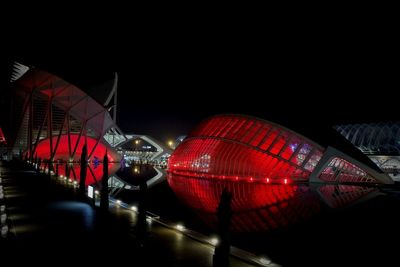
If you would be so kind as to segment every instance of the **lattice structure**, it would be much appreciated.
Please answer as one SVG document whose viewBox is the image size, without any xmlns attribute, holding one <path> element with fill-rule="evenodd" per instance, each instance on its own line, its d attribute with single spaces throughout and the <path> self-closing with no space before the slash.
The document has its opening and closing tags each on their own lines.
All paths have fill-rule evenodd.
<svg viewBox="0 0 400 267">
<path fill-rule="evenodd" d="M 357 124 L 341 125 L 333 127 L 356 147 L 369 157 L 380 169 L 392 177 L 396 181 L 400 181 L 400 122 L 388 122 L 384 123 Z"/>
<path fill-rule="evenodd" d="M 335 126 L 335 129 L 354 145 L 358 148 L 364 153 L 370 155 L 400 155 L 400 122 L 388 122 L 386 123 L 355 124 L 343 125 Z"/>
<path fill-rule="evenodd" d="M 224 115 L 211 118 L 203 123 L 186 138 L 170 158 L 169 170 L 174 173 L 200 176 L 205 174 L 217 177 L 236 179 L 268 179 L 273 180 L 289 178 L 293 180 L 306 180 L 317 164 L 325 150 L 321 146 L 279 125 L 249 117 Z"/>
<path fill-rule="evenodd" d="M 52 162 L 77 162 L 84 144 L 88 145 L 88 160 L 102 160 L 107 148 L 109 161 L 115 161 L 119 159 L 119 155 L 106 143 L 103 137 L 115 124 L 107 109 L 93 99 L 80 89 L 58 77 L 49 73 L 36 69 L 29 69 L 23 75 L 13 82 L 12 86 L 14 91 L 12 113 L 15 123 L 15 128 L 11 130 L 13 153 L 18 155 L 22 151 L 31 159 L 37 156 Z"/>
<path fill-rule="evenodd" d="M 331 147 L 324 147 L 299 134 L 280 125 L 256 118 L 239 115 L 218 115 L 210 118 L 201 123 L 177 148 L 170 157 L 168 169 L 170 173 L 194 177 L 201 177 L 236 180 L 274 182 L 283 183 L 305 181 L 354 182 L 377 183 L 393 183 L 391 179 L 378 173 L 364 164 Z M 333 160 L 342 162 L 343 167 L 338 177 L 334 179 L 325 179 L 328 175 L 328 168 Z M 358 171 L 359 176 L 355 177 Z"/>
<path fill-rule="evenodd" d="M 358 167 L 351 163 L 345 160 L 335 157 L 331 161 L 328 165 L 319 176 L 320 180 L 331 182 L 349 183 L 358 182 L 363 182 L 367 183 L 376 182 L 376 179 L 369 175 L 364 171 Z"/>
</svg>

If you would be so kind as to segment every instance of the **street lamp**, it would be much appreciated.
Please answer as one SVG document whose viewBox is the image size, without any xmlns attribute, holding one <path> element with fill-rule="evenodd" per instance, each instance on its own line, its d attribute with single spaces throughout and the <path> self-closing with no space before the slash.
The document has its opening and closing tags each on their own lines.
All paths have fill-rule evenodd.
<svg viewBox="0 0 400 267">
<path fill-rule="evenodd" d="M 173 148 L 174 144 L 175 143 L 171 140 L 168 141 L 168 146 L 171 148 Z"/>
<path fill-rule="evenodd" d="M 137 151 L 138 150 L 138 146 L 140 142 L 139 138 L 138 140 L 137 138 L 135 141 L 135 150 Z"/>
</svg>

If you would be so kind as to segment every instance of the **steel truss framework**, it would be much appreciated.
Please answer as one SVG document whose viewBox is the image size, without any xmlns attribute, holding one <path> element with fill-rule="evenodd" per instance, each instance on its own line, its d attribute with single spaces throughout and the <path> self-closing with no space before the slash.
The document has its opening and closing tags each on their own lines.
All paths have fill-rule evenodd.
<svg viewBox="0 0 400 267">
<path fill-rule="evenodd" d="M 385 123 L 355 124 L 343 125 L 335 126 L 334 128 L 355 146 L 365 154 L 382 170 L 393 178 L 394 180 L 399 181 L 400 167 L 400 122 L 387 122 Z"/>
<path fill-rule="evenodd" d="M 15 93 L 13 101 L 13 115 L 15 123 L 13 149 L 14 154 L 24 151 L 31 160 L 35 155 L 52 161 L 59 160 L 77 161 L 84 143 L 88 145 L 88 159 L 97 158 L 102 159 L 107 148 L 110 161 L 118 160 L 119 156 L 113 151 L 103 138 L 106 132 L 116 126 L 108 111 L 101 105 L 77 87 L 52 74 L 36 69 L 30 69 L 21 77 L 12 84 Z"/>
<path fill-rule="evenodd" d="M 347 182 L 352 183 L 356 182 L 375 183 L 393 183 L 391 178 L 354 159 L 332 147 L 324 147 L 293 131 L 275 123 L 251 117 L 239 115 L 218 115 L 210 118 L 201 123 L 177 148 L 169 160 L 169 173 L 193 177 L 202 177 L 226 179 L 287 183 L 293 181 L 332 182 Z"/>
<path fill-rule="evenodd" d="M 335 129 L 354 145 L 358 148 L 364 153 L 370 155 L 400 155 L 400 122 L 388 122 L 386 123 L 356 124 L 344 125 L 335 126 Z"/>
</svg>

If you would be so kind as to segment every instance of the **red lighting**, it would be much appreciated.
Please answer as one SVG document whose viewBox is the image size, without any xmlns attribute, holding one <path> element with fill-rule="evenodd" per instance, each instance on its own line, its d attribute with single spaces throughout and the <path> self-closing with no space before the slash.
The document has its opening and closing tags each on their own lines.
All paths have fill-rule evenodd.
<svg viewBox="0 0 400 267">
<path fill-rule="evenodd" d="M 293 181 L 307 181 L 311 173 L 322 156 L 324 149 L 311 141 L 287 129 L 272 123 L 255 118 L 236 115 L 223 115 L 210 118 L 201 124 L 178 146 L 169 159 L 169 172 L 192 177 L 199 177 L 204 176 L 219 179 L 229 178 L 236 181 L 236 176 L 248 181 L 262 180 L 267 176 L 273 181 L 280 181 L 289 175 Z"/>
<path fill-rule="evenodd" d="M 254 183 L 223 179 L 194 178 L 185 176 L 170 174 L 167 177 L 169 184 L 179 199 L 188 206 L 198 212 L 201 219 L 212 228 L 216 227 L 217 219 L 215 213 L 220 200 L 221 194 L 224 188 L 233 193 L 233 197 L 231 205 L 233 213 L 232 218 L 232 231 L 237 232 L 249 232 L 266 231 L 291 224 L 309 217 L 319 212 L 321 208 L 318 197 L 311 192 L 308 187 L 293 185 Z"/>
<path fill-rule="evenodd" d="M 5 144 L 6 146 L 7 143 L 3 132 L 1 126 L 0 129 L 0 144 Z"/>
<path fill-rule="evenodd" d="M 59 161 L 64 163 L 59 165 L 59 175 L 66 175 L 65 168 L 65 162 L 69 161 L 69 150 L 68 135 L 61 135 L 59 143 L 56 153 L 54 157 L 54 162 Z M 97 140 L 87 137 L 87 143 L 88 153 L 94 152 L 89 160 L 93 160 L 96 158 L 100 161 L 102 161 L 106 151 L 107 147 L 103 144 L 99 142 L 96 147 Z M 73 161 L 76 162 L 71 167 L 70 178 L 79 180 L 80 170 L 79 172 L 80 165 L 76 163 L 79 160 L 81 155 L 82 148 L 85 143 L 85 138 L 81 137 L 77 146 Z M 90 168 L 88 167 L 86 184 L 91 184 L 101 180 L 103 172 L 101 166 L 94 166 L 93 164 L 89 164 Z M 50 158 L 50 139 L 46 139 L 39 142 L 36 151 L 37 157 L 42 159 L 42 166 L 45 167 L 43 160 Z M 108 154 L 110 173 L 114 172 L 118 164 L 112 164 L 113 160 L 119 156 L 109 149 Z M 70 137 L 71 147 L 73 150 L 80 136 L 76 134 L 71 134 Z M 55 136 L 52 141 L 54 149 L 58 137 Z M 54 172 L 56 167 L 54 163 Z"/>
</svg>

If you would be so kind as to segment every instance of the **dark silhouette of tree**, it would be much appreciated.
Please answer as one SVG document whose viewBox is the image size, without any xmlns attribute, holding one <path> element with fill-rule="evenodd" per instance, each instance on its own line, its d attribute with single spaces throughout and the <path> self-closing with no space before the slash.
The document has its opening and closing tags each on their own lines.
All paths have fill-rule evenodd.
<svg viewBox="0 0 400 267">
<path fill-rule="evenodd" d="M 80 173 L 80 179 L 79 194 L 82 199 L 84 198 L 85 194 L 85 187 L 87 168 L 87 149 L 86 144 L 85 144 L 82 149 L 80 164 L 81 164 Z"/>
<path fill-rule="evenodd" d="M 232 193 L 227 190 L 225 187 L 221 195 L 220 202 L 217 209 L 217 216 L 218 222 L 217 229 L 217 233 L 219 240 L 218 244 L 216 245 L 213 257 L 213 267 L 229 267 L 230 247 L 230 235 L 229 231 L 231 220 L 232 214 L 231 203 L 232 197 Z"/>
<path fill-rule="evenodd" d="M 106 211 L 108 211 L 109 205 L 109 201 L 108 182 L 108 159 L 107 152 L 106 150 L 103 161 L 103 175 L 102 179 L 101 196 L 100 204 L 101 210 Z"/>
</svg>

